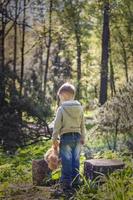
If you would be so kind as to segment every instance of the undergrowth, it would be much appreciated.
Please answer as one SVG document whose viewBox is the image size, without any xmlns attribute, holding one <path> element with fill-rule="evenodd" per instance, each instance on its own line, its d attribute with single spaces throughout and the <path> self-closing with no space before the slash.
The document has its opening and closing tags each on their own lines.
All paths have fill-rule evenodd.
<svg viewBox="0 0 133 200">
<path fill-rule="evenodd" d="M 99 152 L 94 155 L 94 158 L 100 159 L 98 158 L 115 159 L 120 159 L 124 161 L 125 165 L 124 169 L 118 170 L 117 170 L 108 176 L 109 177 L 100 175 L 96 178 L 93 180 L 88 180 L 83 176 L 85 175 L 81 174 L 84 183 L 76 193 L 74 200 L 132 200 L 133 198 L 133 160 L 132 156 L 126 156 L 124 152 L 114 152 L 110 150 L 107 150 L 103 152 Z"/>
<path fill-rule="evenodd" d="M 119 170 L 113 173 L 108 177 L 101 176 L 102 184 L 99 184 L 99 178 L 94 180 L 86 180 L 83 174 L 84 170 L 84 162 L 85 158 L 83 154 L 81 155 L 80 162 L 81 163 L 80 172 L 81 176 L 84 181 L 83 186 L 76 192 L 75 196 L 75 200 L 133 200 L 133 189 L 132 191 L 133 186 L 133 161 L 132 157 L 127 150 L 123 151 L 124 152 L 113 151 L 105 149 L 100 151 L 98 145 L 98 151 L 94 151 L 93 158 L 119 159 L 123 160 L 125 164 L 125 168 L 123 170 Z M 32 185 L 32 159 L 38 159 L 43 158 L 44 154 L 51 145 L 50 141 L 45 141 L 22 149 L 18 149 L 15 155 L 7 155 L 0 151 L 0 200 L 4 196 L 12 196 L 16 195 L 20 193 L 20 189 L 23 184 L 26 188 L 28 184 Z M 52 174 L 52 179 L 59 179 L 60 175 L 60 168 Z M 33 195 L 37 190 L 34 188 Z M 101 142 L 101 148 L 103 145 Z M 15 189 L 14 187 L 15 184 Z"/>
<path fill-rule="evenodd" d="M 50 141 L 44 142 L 46 141 L 33 145 L 32 145 L 22 149 L 18 149 L 18 150 L 15 155 L 7 155 L 1 151 L 0 154 L 0 198 L 2 198 L 7 192 L 12 193 L 11 189 L 11 185 L 15 184 L 19 185 L 23 184 L 32 183 L 32 160 L 34 159 L 38 159 L 43 158 L 44 153 L 46 152 L 50 145 Z"/>
</svg>

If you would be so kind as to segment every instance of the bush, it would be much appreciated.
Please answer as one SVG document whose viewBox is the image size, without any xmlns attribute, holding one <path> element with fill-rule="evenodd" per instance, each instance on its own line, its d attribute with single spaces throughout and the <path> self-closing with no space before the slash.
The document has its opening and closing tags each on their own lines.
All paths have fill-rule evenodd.
<svg viewBox="0 0 133 200">
<path fill-rule="evenodd" d="M 101 130 L 109 130 L 116 131 L 116 129 L 121 132 L 132 132 L 133 130 L 133 79 L 132 79 L 121 89 L 119 89 L 119 90 L 115 96 L 110 100 L 109 100 L 101 107 L 97 116 L 97 121 Z"/>
<path fill-rule="evenodd" d="M 45 103 L 44 101 L 44 97 L 40 95 L 40 90 L 38 89 L 39 85 L 36 86 L 38 87 L 28 86 L 29 90 L 27 92 L 26 88 L 25 81 L 24 79 L 22 94 L 20 96 L 20 80 L 18 76 L 11 71 L 9 64 L 7 64 L 4 74 L 4 84 L 5 88 L 4 99 L 1 104 L 0 109 L 0 146 L 2 146 L 4 150 L 8 152 L 9 153 L 14 153 L 18 147 L 20 147 L 36 142 L 40 140 L 42 135 L 47 137 L 48 138 L 52 137 L 51 136 L 46 122 L 51 115 L 51 110 L 50 103 L 46 97 Z M 29 91 L 31 88 L 34 89 L 34 93 Z M 45 135 L 45 132 L 47 133 L 49 134 Z M 25 91 L 26 89 L 27 93 Z"/>
<path fill-rule="evenodd" d="M 50 114 L 47 106 L 41 109 L 41 113 L 40 111 L 40 107 L 37 105 L 33 103 L 34 102 L 27 98 L 22 98 L 20 99 L 14 99 L 14 101 L 9 103 L 1 108 L 0 119 L 0 134 L 1 132 L 0 138 L 1 146 L 3 147 L 5 151 L 15 152 L 18 147 L 20 147 L 30 144 L 28 143 L 36 142 L 40 140 L 41 136 L 45 136 L 45 131 L 48 132 L 47 127 L 47 125 L 45 121 L 46 117 Z M 50 133 L 48 133 L 47 135 L 48 139 L 50 137 Z M 32 118 L 32 122 L 30 121 Z"/>
<path fill-rule="evenodd" d="M 100 108 L 96 117 L 97 124 L 100 131 L 105 138 L 109 148 L 115 150 L 117 145 L 118 133 L 127 133 L 127 135 L 132 135 L 130 138 L 130 141 L 132 140 L 133 136 L 133 78 L 121 89 L 119 89 L 119 90 L 115 96 L 110 100 L 109 100 L 101 107 Z"/>
</svg>

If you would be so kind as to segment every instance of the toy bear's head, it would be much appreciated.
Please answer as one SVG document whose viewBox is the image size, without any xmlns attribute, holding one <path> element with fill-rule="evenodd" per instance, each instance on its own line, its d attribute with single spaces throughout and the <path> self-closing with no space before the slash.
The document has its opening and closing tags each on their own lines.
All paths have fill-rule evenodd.
<svg viewBox="0 0 133 200">
<path fill-rule="evenodd" d="M 54 150 L 53 148 L 50 148 L 46 153 L 44 156 L 44 157 L 48 164 L 48 167 L 52 170 L 54 170 L 58 168 L 59 164 L 59 152 Z"/>
</svg>

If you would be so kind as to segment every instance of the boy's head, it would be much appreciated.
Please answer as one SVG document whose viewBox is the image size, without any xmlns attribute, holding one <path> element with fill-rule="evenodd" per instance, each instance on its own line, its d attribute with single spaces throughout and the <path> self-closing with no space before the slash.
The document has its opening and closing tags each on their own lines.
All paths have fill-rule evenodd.
<svg viewBox="0 0 133 200">
<path fill-rule="evenodd" d="M 59 89 L 57 93 L 57 94 L 59 97 L 61 101 L 61 102 L 69 100 L 73 100 L 75 97 L 75 91 L 76 93 L 75 88 L 72 84 L 68 83 L 64 83 Z"/>
</svg>

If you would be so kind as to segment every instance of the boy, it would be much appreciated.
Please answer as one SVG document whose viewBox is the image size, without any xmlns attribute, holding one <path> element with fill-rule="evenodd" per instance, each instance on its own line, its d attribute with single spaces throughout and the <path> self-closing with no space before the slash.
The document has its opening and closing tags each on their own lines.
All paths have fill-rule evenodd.
<svg viewBox="0 0 133 200">
<path fill-rule="evenodd" d="M 60 136 L 60 155 L 62 167 L 61 172 L 61 184 L 62 192 L 68 191 L 69 190 L 76 185 L 80 184 L 79 169 L 80 150 L 81 144 L 84 144 L 85 134 L 85 126 L 84 122 L 83 109 L 80 103 L 76 100 L 74 100 L 75 96 L 75 88 L 72 84 L 66 83 L 59 88 L 57 95 L 59 96 L 61 106 L 58 108 L 54 122 L 54 126 L 52 138 L 54 149 L 58 148 L 58 136 Z"/>
</svg>

